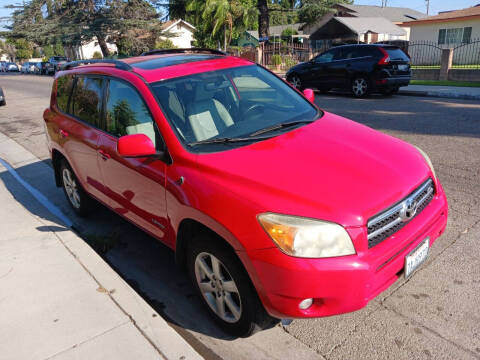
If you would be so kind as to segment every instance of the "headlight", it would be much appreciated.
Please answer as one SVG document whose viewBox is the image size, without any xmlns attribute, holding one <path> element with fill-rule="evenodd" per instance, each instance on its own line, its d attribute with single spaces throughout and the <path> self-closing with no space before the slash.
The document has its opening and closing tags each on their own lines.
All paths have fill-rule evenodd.
<svg viewBox="0 0 480 360">
<path fill-rule="evenodd" d="M 429 157 L 423 150 L 418 147 L 415 146 L 415 147 L 421 155 L 422 155 L 426 162 L 429 166 L 432 172 L 435 179 L 436 179 L 436 174 L 432 163 Z"/>
<path fill-rule="evenodd" d="M 341 226 L 334 223 L 299 217 L 270 213 L 258 214 L 258 219 L 263 228 L 278 247 L 285 253 L 292 256 L 310 258 L 324 258 L 351 255 L 355 254 L 355 250 L 350 237 L 345 229 Z"/>
</svg>

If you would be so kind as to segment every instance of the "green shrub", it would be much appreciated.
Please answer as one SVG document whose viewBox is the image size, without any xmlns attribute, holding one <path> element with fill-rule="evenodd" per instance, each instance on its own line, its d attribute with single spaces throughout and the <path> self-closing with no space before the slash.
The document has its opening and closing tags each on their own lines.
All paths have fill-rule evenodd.
<svg viewBox="0 0 480 360">
<path fill-rule="evenodd" d="M 290 56 L 284 56 L 283 61 L 284 64 L 287 69 L 292 67 L 297 64 L 297 61 Z"/>
<path fill-rule="evenodd" d="M 279 54 L 275 54 L 273 55 L 272 56 L 272 65 L 273 65 L 277 66 L 282 64 L 282 59 L 280 55 Z"/>
<path fill-rule="evenodd" d="M 163 40 L 161 39 L 156 41 L 155 46 L 156 49 L 164 49 L 177 48 L 170 39 L 165 39 Z"/>
<path fill-rule="evenodd" d="M 103 56 L 101 52 L 97 51 L 96 50 L 93 54 L 92 59 L 103 59 Z"/>
</svg>

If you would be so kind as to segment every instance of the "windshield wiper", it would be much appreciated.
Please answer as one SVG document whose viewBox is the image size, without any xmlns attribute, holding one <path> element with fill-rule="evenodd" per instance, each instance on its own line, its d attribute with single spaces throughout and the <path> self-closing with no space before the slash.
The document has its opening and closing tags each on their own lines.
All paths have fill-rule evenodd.
<svg viewBox="0 0 480 360">
<path fill-rule="evenodd" d="M 285 128 L 301 124 L 314 122 L 316 120 L 297 120 L 299 121 L 295 121 L 289 122 L 276 124 L 266 128 L 262 129 L 259 130 L 249 135 L 251 137 L 278 130 L 279 129 Z"/>
<path fill-rule="evenodd" d="M 202 140 L 189 143 L 188 145 L 192 146 L 202 144 L 215 144 L 219 143 L 223 144 L 230 143 L 245 142 L 249 142 L 258 140 L 262 140 L 270 138 L 272 136 L 266 136 L 264 137 L 250 137 L 244 138 L 236 137 L 232 138 L 228 137 L 224 137 L 209 139 Z"/>
</svg>

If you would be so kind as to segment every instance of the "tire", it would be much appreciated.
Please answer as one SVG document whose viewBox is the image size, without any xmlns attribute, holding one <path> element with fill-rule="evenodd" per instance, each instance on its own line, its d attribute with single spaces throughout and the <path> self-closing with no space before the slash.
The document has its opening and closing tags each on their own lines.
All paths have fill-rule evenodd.
<svg viewBox="0 0 480 360">
<path fill-rule="evenodd" d="M 260 301 L 248 275 L 237 257 L 229 247 L 212 236 L 205 234 L 200 234 L 190 241 L 187 251 L 187 267 L 189 276 L 195 290 L 214 321 L 226 332 L 234 336 L 247 337 L 258 331 L 275 325 L 279 321 L 268 315 Z M 220 309 L 224 308 L 223 315 Z M 215 262 L 219 266 L 214 266 Z"/>
<path fill-rule="evenodd" d="M 370 91 L 370 83 L 368 77 L 364 76 L 358 76 L 353 79 L 353 80 L 351 84 L 351 89 L 352 93 L 355 97 L 360 98 L 364 97 L 368 95 Z"/>
<path fill-rule="evenodd" d="M 89 213 L 92 206 L 92 200 L 88 194 L 84 190 L 78 180 L 74 172 L 68 163 L 64 159 L 60 166 L 60 174 L 62 181 L 62 187 L 65 195 L 70 205 L 77 215 L 82 217 L 86 217 Z"/>
<path fill-rule="evenodd" d="M 299 90 L 301 90 L 303 89 L 302 82 L 300 78 L 297 74 L 293 74 L 292 76 L 291 74 L 287 80 L 292 86 Z"/>
<path fill-rule="evenodd" d="M 0 106 L 6 106 L 6 100 L 2 100 L 1 102 L 0 100 Z"/>
</svg>

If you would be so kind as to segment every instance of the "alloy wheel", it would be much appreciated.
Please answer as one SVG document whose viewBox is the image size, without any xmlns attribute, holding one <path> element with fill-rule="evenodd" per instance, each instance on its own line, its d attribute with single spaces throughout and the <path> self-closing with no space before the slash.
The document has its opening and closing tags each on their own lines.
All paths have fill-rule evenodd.
<svg viewBox="0 0 480 360">
<path fill-rule="evenodd" d="M 79 209 L 80 209 L 81 204 L 80 195 L 77 184 L 76 180 L 72 173 L 69 169 L 65 168 L 64 168 L 62 173 L 63 183 L 68 198 L 74 208 Z"/>
<path fill-rule="evenodd" d="M 300 89 L 301 85 L 301 81 L 299 77 L 296 75 L 295 75 L 290 78 L 290 82 L 292 86 L 298 89 Z"/>
<path fill-rule="evenodd" d="M 225 322 L 232 323 L 238 322 L 242 314 L 242 304 L 240 298 L 240 293 L 234 280 L 223 263 L 212 254 L 205 252 L 200 252 L 195 259 L 195 275 L 197 284 L 204 299 L 212 311 Z"/>
<path fill-rule="evenodd" d="M 354 95 L 359 97 L 365 95 L 367 91 L 368 87 L 368 83 L 366 79 L 364 78 L 358 78 L 353 81 L 352 88 Z"/>
</svg>

